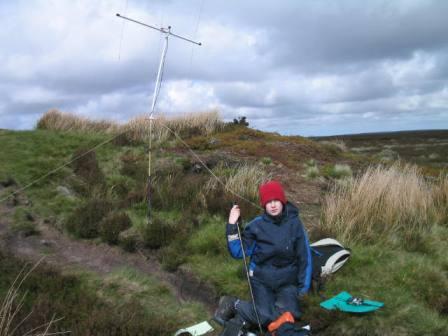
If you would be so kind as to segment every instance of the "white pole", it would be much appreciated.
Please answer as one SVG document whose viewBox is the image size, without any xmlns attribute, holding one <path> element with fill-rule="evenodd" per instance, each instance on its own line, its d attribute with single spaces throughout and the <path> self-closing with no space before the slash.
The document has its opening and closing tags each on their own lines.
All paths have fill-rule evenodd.
<svg viewBox="0 0 448 336">
<path fill-rule="evenodd" d="M 161 57 L 159 65 L 157 77 L 156 82 L 154 89 L 152 104 L 150 114 L 150 120 L 153 116 L 155 107 L 160 90 L 162 77 L 168 46 L 168 42 L 170 27 L 168 27 L 168 32 L 165 33 L 165 37 L 164 46 Z"/>
<path fill-rule="evenodd" d="M 168 42 L 169 34 L 170 27 L 169 26 L 168 31 L 165 35 L 164 47 L 162 53 L 159 65 L 157 77 L 154 89 L 152 104 L 149 119 L 150 126 L 149 129 L 149 136 L 148 165 L 148 169 L 147 192 L 147 196 L 148 208 L 147 215 L 148 221 L 150 221 L 151 213 L 151 167 L 152 145 L 152 138 L 153 122 L 154 118 L 153 116 L 157 100 L 160 90 L 163 72 L 168 46 Z"/>
</svg>

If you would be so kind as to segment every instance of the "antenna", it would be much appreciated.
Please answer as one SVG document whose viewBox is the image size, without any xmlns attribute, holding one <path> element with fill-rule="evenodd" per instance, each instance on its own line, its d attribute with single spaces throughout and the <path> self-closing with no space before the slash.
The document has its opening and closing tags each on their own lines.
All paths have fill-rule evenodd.
<svg viewBox="0 0 448 336">
<path fill-rule="evenodd" d="M 151 29 L 156 30 L 165 35 L 164 47 L 162 51 L 155 85 L 154 90 L 153 97 L 149 119 L 150 124 L 149 131 L 149 140 L 148 163 L 148 172 L 147 191 L 148 209 L 147 218 L 149 224 L 151 217 L 151 175 L 151 164 L 152 142 L 152 134 L 153 122 L 154 118 L 153 116 L 154 112 L 161 86 L 163 73 L 168 46 L 168 40 L 170 36 L 201 46 L 202 44 L 201 42 L 197 42 L 182 36 L 175 34 L 171 32 L 171 25 L 164 29 L 163 27 L 159 28 L 153 26 L 136 20 L 119 14 L 118 12 L 116 16 L 122 19 L 127 20 Z"/>
</svg>

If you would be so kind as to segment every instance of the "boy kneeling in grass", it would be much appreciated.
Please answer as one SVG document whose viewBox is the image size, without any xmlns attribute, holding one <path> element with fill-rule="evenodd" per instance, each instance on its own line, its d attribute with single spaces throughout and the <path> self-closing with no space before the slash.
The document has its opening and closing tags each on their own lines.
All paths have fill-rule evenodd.
<svg viewBox="0 0 448 336">
<path fill-rule="evenodd" d="M 241 213 L 238 204 L 232 207 L 226 229 L 228 248 L 233 258 L 243 258 L 242 246 L 246 256 L 250 256 L 249 275 L 256 311 L 252 302 L 240 300 L 235 297 L 227 296 L 222 297 L 214 317 L 225 325 L 222 335 L 231 336 L 238 330 L 256 327 L 260 323 L 262 328 L 267 328 L 275 336 L 299 335 L 294 328 L 294 323 L 301 315 L 298 298 L 306 294 L 310 287 L 311 275 L 311 256 L 307 236 L 300 219 L 298 208 L 286 200 L 283 188 L 279 182 L 271 181 L 260 186 L 259 190 L 260 202 L 265 210 L 263 214 L 253 219 L 245 228 L 241 235 L 241 241 L 238 232 L 237 223 Z"/>
</svg>

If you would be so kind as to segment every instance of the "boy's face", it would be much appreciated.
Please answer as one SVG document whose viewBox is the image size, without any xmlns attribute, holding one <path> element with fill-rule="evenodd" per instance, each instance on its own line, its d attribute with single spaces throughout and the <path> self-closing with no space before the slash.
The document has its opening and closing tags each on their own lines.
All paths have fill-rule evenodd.
<svg viewBox="0 0 448 336">
<path fill-rule="evenodd" d="M 277 200 L 272 200 L 265 204 L 266 211 L 268 214 L 272 216 L 276 216 L 282 213 L 283 208 L 283 204 L 279 201 Z"/>
</svg>

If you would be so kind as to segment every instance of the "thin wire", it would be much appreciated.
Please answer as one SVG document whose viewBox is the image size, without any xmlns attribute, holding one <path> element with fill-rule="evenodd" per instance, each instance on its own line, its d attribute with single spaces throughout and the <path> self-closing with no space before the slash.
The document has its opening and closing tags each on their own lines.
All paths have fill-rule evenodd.
<svg viewBox="0 0 448 336">
<path fill-rule="evenodd" d="M 122 60 L 121 59 L 121 56 L 122 44 L 124 33 L 125 21 L 123 21 L 123 23 L 121 33 L 119 47 L 118 61 Z M 126 16 L 128 5 L 128 0 L 126 0 L 125 8 L 124 12 Z"/>
<path fill-rule="evenodd" d="M 203 9 L 204 1 L 205 0 L 202 0 L 199 11 L 198 15 L 195 29 L 193 37 L 193 40 L 196 40 L 198 28 L 199 27 L 199 23 L 201 19 Z M 193 56 L 194 50 L 194 46 L 191 47 L 190 64 L 190 69 L 192 68 Z"/>
</svg>

